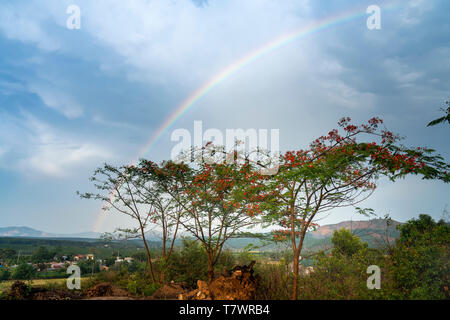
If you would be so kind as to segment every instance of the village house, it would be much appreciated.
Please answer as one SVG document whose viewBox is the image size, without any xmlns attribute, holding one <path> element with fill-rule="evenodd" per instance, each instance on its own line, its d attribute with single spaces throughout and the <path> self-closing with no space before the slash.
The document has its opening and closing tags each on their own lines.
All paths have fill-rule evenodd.
<svg viewBox="0 0 450 320">
<path fill-rule="evenodd" d="M 128 257 L 124 258 L 125 261 L 129 263 L 132 263 L 134 260 L 135 259 L 131 257 Z"/>
<path fill-rule="evenodd" d="M 53 271 L 63 269 L 65 267 L 65 263 L 56 262 L 52 262 L 48 265 L 50 266 L 46 269 L 49 271 Z"/>
<path fill-rule="evenodd" d="M 304 276 L 309 275 L 314 272 L 314 267 L 310 266 L 305 266 L 301 264 L 299 264 L 299 274 L 300 276 Z M 293 272 L 293 264 L 291 261 L 288 265 L 290 271 Z"/>
<path fill-rule="evenodd" d="M 86 256 L 86 260 L 94 260 L 94 254 L 87 254 Z"/>
<path fill-rule="evenodd" d="M 55 270 L 57 269 L 61 269 L 65 267 L 65 263 L 57 262 L 51 262 L 50 264 L 50 268 Z"/>
<path fill-rule="evenodd" d="M 74 260 L 77 261 L 85 259 L 85 256 L 81 254 L 76 255 L 74 256 Z"/>
</svg>

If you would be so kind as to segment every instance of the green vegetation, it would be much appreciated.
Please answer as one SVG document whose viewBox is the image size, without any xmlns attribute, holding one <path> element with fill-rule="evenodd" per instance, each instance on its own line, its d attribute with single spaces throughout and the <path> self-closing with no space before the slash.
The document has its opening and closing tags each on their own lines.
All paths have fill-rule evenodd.
<svg viewBox="0 0 450 320">
<path fill-rule="evenodd" d="M 427 215 L 420 215 L 418 219 L 413 219 L 402 225 L 398 225 L 399 237 L 394 243 L 378 248 L 371 248 L 356 235 L 346 229 L 336 230 L 330 240 L 331 244 L 330 249 L 321 250 L 311 257 L 312 268 L 309 273 L 303 272 L 307 265 L 302 259 L 299 281 L 299 299 L 450 299 L 448 291 L 450 268 L 449 260 L 450 228 L 449 224 L 443 221 L 436 222 Z M 291 269 L 292 253 L 288 250 L 273 252 L 255 252 L 250 245 L 246 250 L 234 251 L 225 250 L 216 266 L 216 273 L 220 273 L 224 268 L 229 269 L 236 265 L 248 264 L 252 260 L 256 260 L 255 273 L 259 279 L 258 299 L 290 299 L 293 275 Z M 101 282 L 111 282 L 128 291 L 135 296 L 151 296 L 162 284 L 152 281 L 146 266 L 145 252 L 136 252 L 134 262 L 130 263 L 125 262 L 111 264 L 109 271 L 100 271 L 96 269 L 92 276 L 92 261 L 85 261 L 78 263 L 82 268 L 82 290 L 86 290 Z M 200 242 L 185 238 L 180 246 L 175 248 L 170 261 L 171 267 L 166 274 L 166 281 L 171 282 L 182 283 L 191 288 L 195 288 L 197 280 L 208 280 L 208 265 L 206 253 L 202 248 Z M 41 277 L 45 273 L 33 271 L 29 264 L 23 263 L 15 269 L 0 268 L 0 274 L 4 278 L 28 280 L 34 277 Z M 367 267 L 375 264 L 381 268 L 381 290 L 367 288 Z M 32 280 L 30 285 L 64 289 L 65 278 L 54 279 Z M 11 286 L 12 280 L 0 281 L 0 293 Z M 163 267 L 156 262 L 154 270 L 157 279 Z M 44 252 L 41 248 L 36 252 Z"/>
<path fill-rule="evenodd" d="M 410 221 L 401 227 L 401 234 L 396 245 L 390 251 L 393 286 L 397 298 L 406 299 L 441 299 L 450 297 L 448 290 L 450 283 L 450 228 L 449 224 L 443 221 L 436 222 L 427 215 L 420 215 L 419 219 Z"/>
<path fill-rule="evenodd" d="M 118 241 L 108 241 L 96 239 L 59 239 L 37 238 L 26 238 L 4 237 L 0 237 L 0 262 L 5 255 L 5 259 L 17 259 L 19 252 L 21 257 L 25 255 L 29 257 L 36 253 L 36 248 L 44 247 L 51 252 L 52 258 L 56 255 L 63 256 L 61 255 L 72 256 L 79 254 L 84 254 L 91 253 L 94 249 L 98 257 L 102 259 L 110 256 L 119 251 L 124 255 L 128 255 L 134 253 L 137 248 L 142 248 L 142 244 L 136 240 Z M 149 241 L 149 246 L 158 248 L 160 243 Z"/>
<path fill-rule="evenodd" d="M 36 275 L 37 271 L 36 270 L 31 264 L 25 263 L 20 263 L 14 270 L 12 276 L 13 279 L 18 280 L 29 280 L 33 279 Z"/>
<path fill-rule="evenodd" d="M 371 249 L 347 230 L 343 230 L 335 232 L 332 239 L 334 247 L 329 255 L 323 253 L 316 258 L 314 264 L 314 272 L 301 280 L 300 297 L 306 299 L 449 299 L 449 294 L 450 248 L 450 225 L 443 221 L 435 222 L 429 215 L 420 215 L 419 219 L 410 221 L 399 227 L 400 237 L 393 246 L 387 247 L 383 250 Z M 378 265 L 381 269 L 381 290 L 368 290 L 366 284 L 367 275 L 366 270 L 369 265 Z"/>
</svg>

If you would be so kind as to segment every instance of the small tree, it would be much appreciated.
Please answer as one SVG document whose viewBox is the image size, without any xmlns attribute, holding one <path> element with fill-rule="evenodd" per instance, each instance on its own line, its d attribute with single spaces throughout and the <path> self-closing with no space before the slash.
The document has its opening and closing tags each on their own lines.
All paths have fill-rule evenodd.
<svg viewBox="0 0 450 320">
<path fill-rule="evenodd" d="M 299 279 L 299 284 L 302 289 L 299 293 L 302 299 L 378 299 L 386 297 L 387 279 L 384 277 L 385 273 L 385 259 L 383 253 L 376 249 L 369 249 L 366 243 L 362 242 L 360 238 L 346 229 L 333 232 L 332 238 L 333 250 L 328 254 L 321 252 L 314 257 L 314 271 L 307 276 Z M 367 287 L 367 267 L 371 265 L 376 265 L 381 268 L 383 277 L 381 290 L 369 290 Z"/>
<path fill-rule="evenodd" d="M 36 276 L 37 270 L 30 264 L 24 263 L 20 263 L 15 269 L 13 273 L 13 279 L 18 280 L 31 280 Z"/>
<path fill-rule="evenodd" d="M 137 167 L 133 168 L 136 173 L 140 177 L 139 181 L 140 189 L 147 193 L 147 202 L 153 204 L 153 211 L 148 213 L 153 225 L 161 232 L 162 247 L 160 263 L 161 265 L 161 281 L 165 282 L 165 274 L 170 263 L 170 258 L 173 252 L 175 243 L 180 227 L 180 221 L 183 210 L 182 206 L 166 191 L 163 177 L 170 175 L 174 171 L 170 162 L 164 162 L 160 165 L 148 160 L 142 159 Z"/>
<path fill-rule="evenodd" d="M 287 151 L 281 159 L 279 171 L 266 186 L 266 201 L 262 203 L 266 221 L 278 224 L 282 229 L 274 233 L 277 240 L 290 239 L 293 255 L 293 280 L 292 299 L 297 299 L 298 289 L 299 257 L 302 250 L 306 232 L 317 225 L 318 215 L 336 208 L 355 205 L 370 196 L 375 189 L 377 179 L 381 176 L 387 176 L 393 181 L 408 174 L 420 174 L 426 179 L 440 179 L 446 182 L 450 180 L 447 171 L 449 167 L 439 155 L 433 155 L 433 150 L 423 148 L 409 149 L 397 144 L 399 138 L 389 131 L 381 129 L 382 120 L 378 118 L 371 118 L 366 125 L 357 126 L 350 123 L 350 118 L 342 118 L 338 125 L 344 130 L 342 135 L 336 129 L 312 142 L 307 150 Z M 372 137 L 379 142 L 360 142 L 361 137 Z"/>
<path fill-rule="evenodd" d="M 2 281 L 9 280 L 11 277 L 11 272 L 5 267 L 1 267 L 0 270 L 0 281 Z"/>
<path fill-rule="evenodd" d="M 161 227 L 163 236 L 163 253 L 162 251 L 163 264 L 166 265 L 171 254 L 178 230 L 180 212 L 178 207 L 170 197 L 165 194 L 154 175 L 164 169 L 156 171 L 157 165 L 153 163 L 143 161 L 137 166 L 126 166 L 116 167 L 105 164 L 103 168 L 98 168 L 91 179 L 94 183 L 95 187 L 102 192 L 97 194 L 91 193 L 79 194 L 82 198 L 102 200 L 106 205 L 102 209 L 107 210 L 113 209 L 117 212 L 129 217 L 137 222 L 137 227 L 132 229 L 117 229 L 120 238 L 140 237 L 143 241 L 146 252 L 148 266 L 152 280 L 156 282 L 150 250 L 149 246 L 146 239 L 146 235 L 151 228 L 156 228 Z M 161 273 L 161 281 L 164 281 L 164 268 Z M 166 250 L 166 245 L 169 240 L 169 250 Z"/>
<path fill-rule="evenodd" d="M 54 252 L 50 252 L 46 247 L 40 246 L 34 252 L 32 257 L 32 261 L 36 263 L 41 263 L 51 261 L 54 256 Z"/>
<path fill-rule="evenodd" d="M 353 234 L 347 229 L 340 229 L 342 230 L 335 231 L 332 236 L 331 240 L 333 247 L 332 254 L 341 254 L 351 256 L 360 250 L 367 247 L 367 243 L 363 243 L 359 237 Z"/>
<path fill-rule="evenodd" d="M 171 269 L 170 272 L 173 279 L 178 282 L 185 282 L 188 286 L 193 287 L 197 284 L 197 280 L 202 279 L 208 276 L 208 262 L 206 254 L 199 241 L 191 239 L 183 238 L 180 249 L 174 252 L 172 259 Z"/>
<path fill-rule="evenodd" d="M 0 250 L 0 263 L 4 263 L 9 260 L 12 259 L 17 256 L 17 255 L 16 251 L 12 249 L 2 248 Z"/>
</svg>

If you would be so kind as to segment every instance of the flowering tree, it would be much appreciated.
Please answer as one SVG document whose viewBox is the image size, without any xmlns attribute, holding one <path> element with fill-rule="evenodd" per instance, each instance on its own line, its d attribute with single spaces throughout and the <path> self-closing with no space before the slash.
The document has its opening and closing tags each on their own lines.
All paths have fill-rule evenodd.
<svg viewBox="0 0 450 320">
<path fill-rule="evenodd" d="M 237 234 L 242 228 L 249 227 L 255 224 L 255 217 L 262 212 L 254 197 L 258 197 L 257 192 L 257 182 L 262 176 L 253 170 L 248 163 L 241 166 L 236 163 L 229 163 L 225 161 L 210 164 L 200 161 L 190 166 L 170 162 L 166 164 L 172 173 L 163 177 L 165 189 L 184 209 L 180 221 L 184 229 L 201 242 L 208 259 L 208 281 L 212 281 L 214 277 L 214 267 L 217 262 L 226 241 Z"/>
<path fill-rule="evenodd" d="M 393 181 L 408 174 L 420 174 L 425 179 L 440 179 L 448 183 L 449 177 L 447 171 L 449 167 L 439 155 L 433 155 L 433 150 L 424 148 L 408 149 L 398 144 L 399 138 L 391 132 L 380 128 L 383 122 L 380 118 L 372 118 L 365 124 L 358 126 L 352 124 L 350 118 L 342 118 L 339 123 L 342 131 L 334 130 L 312 142 L 307 150 L 288 151 L 281 158 L 279 172 L 268 181 L 264 182 L 266 188 L 264 192 L 265 200 L 260 204 L 267 222 L 278 225 L 282 228 L 274 232 L 275 240 L 289 240 L 293 251 L 293 280 L 292 299 L 297 299 L 298 285 L 299 261 L 306 232 L 315 226 L 319 214 L 336 208 L 355 205 L 370 196 L 375 189 L 377 179 L 381 176 L 387 176 Z"/>
<path fill-rule="evenodd" d="M 137 227 L 132 229 L 117 229 L 120 236 L 131 237 L 140 237 L 143 241 L 146 252 L 149 269 L 153 282 L 156 282 L 150 251 L 145 235 L 153 228 L 159 229 L 162 233 L 162 250 L 160 262 L 162 266 L 160 281 L 165 282 L 164 271 L 168 264 L 172 252 L 179 228 L 182 209 L 164 190 L 161 186 L 159 176 L 165 169 L 163 165 L 160 167 L 154 163 L 143 160 L 136 166 L 126 166 L 116 167 L 105 164 L 103 168 L 98 168 L 91 179 L 100 193 L 79 193 L 82 198 L 102 200 L 105 204 L 104 210 L 113 210 L 129 217 L 137 222 Z"/>
</svg>

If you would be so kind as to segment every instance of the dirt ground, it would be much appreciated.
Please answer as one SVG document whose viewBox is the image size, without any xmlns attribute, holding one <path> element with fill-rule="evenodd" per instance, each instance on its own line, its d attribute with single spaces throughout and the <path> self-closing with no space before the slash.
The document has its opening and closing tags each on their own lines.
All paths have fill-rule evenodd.
<svg viewBox="0 0 450 320">
<path fill-rule="evenodd" d="M 39 287 L 35 286 L 29 286 L 25 283 L 21 281 L 15 281 L 7 291 L 3 299 L 12 300 L 134 300 L 139 298 L 134 297 L 128 292 L 111 283 L 101 283 L 84 292 L 73 290 Z"/>
<path fill-rule="evenodd" d="M 197 289 L 191 291 L 184 283 L 172 283 L 166 284 L 161 287 L 150 297 L 135 297 L 125 290 L 112 283 L 106 282 L 100 283 L 91 288 L 86 291 L 68 290 L 61 286 L 55 288 L 42 286 L 31 286 L 21 281 L 15 281 L 6 292 L 3 298 L 9 300 L 143 300 L 222 300 L 247 300 L 255 298 L 258 285 L 258 277 L 253 277 L 253 266 L 255 262 L 253 261 L 249 266 L 237 266 L 230 270 L 224 270 L 220 276 L 210 283 L 200 280 L 197 281 Z"/>
</svg>

